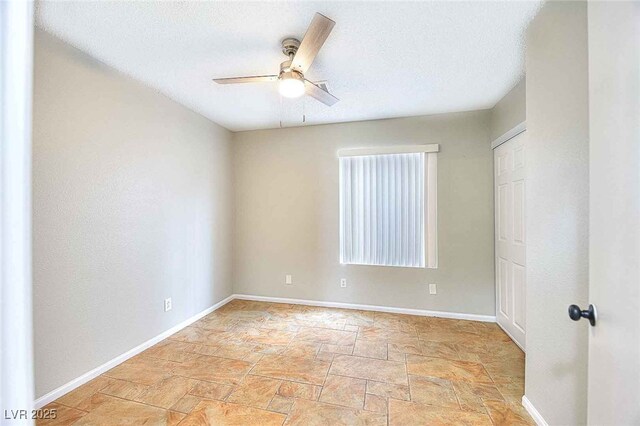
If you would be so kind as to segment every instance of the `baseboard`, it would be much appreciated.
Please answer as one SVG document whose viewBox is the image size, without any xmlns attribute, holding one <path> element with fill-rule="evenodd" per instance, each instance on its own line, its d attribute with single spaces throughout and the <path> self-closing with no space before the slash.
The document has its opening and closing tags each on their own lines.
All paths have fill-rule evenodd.
<svg viewBox="0 0 640 426">
<path fill-rule="evenodd" d="M 522 405 L 530 415 L 538 426 L 548 426 L 548 424 L 542 416 L 526 396 L 522 396 Z"/>
<path fill-rule="evenodd" d="M 501 328 L 503 332 L 505 332 L 512 341 L 526 354 L 526 350 L 522 346 L 511 334 L 506 328 L 504 328 L 496 319 L 496 324 Z"/>
<path fill-rule="evenodd" d="M 277 303 L 283 303 L 362 310 L 404 314 L 422 316 L 426 316 L 487 322 L 496 322 L 495 316 L 446 312 L 392 307 L 311 300 L 261 296 L 241 294 L 233 294 L 205 310 L 195 315 L 166 331 L 139 345 L 96 368 L 65 384 L 37 399 L 34 404 L 36 409 L 39 409 L 100 375 L 168 337 L 231 301 L 235 299 L 261 301 Z"/>
<path fill-rule="evenodd" d="M 78 377 L 37 399 L 34 404 L 36 409 L 39 409 L 100 375 L 170 336 L 226 304 L 235 298 L 233 294 L 221 301 L 160 334 L 122 354 L 113 359 Z"/>
<path fill-rule="evenodd" d="M 376 305 L 366 305 L 337 302 L 332 302 L 312 300 L 262 296 L 242 294 L 233 294 L 234 299 L 261 301 L 279 303 L 284 303 L 315 306 L 341 308 L 349 309 L 384 312 L 421 316 L 427 316 L 443 318 L 467 320 L 486 322 L 496 322 L 496 316 L 437 311 L 380 306 Z"/>
</svg>

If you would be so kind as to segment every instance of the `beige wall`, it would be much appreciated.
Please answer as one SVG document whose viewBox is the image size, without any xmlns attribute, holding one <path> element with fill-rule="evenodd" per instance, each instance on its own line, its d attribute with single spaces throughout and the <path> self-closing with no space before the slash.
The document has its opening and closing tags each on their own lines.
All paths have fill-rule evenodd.
<svg viewBox="0 0 640 426">
<path fill-rule="evenodd" d="M 231 133 L 146 87 L 125 77 L 37 30 L 35 42 L 35 79 L 33 165 L 33 253 L 36 397 L 40 396 L 125 352 L 214 304 L 232 293 L 231 270 Z M 163 299 L 173 297 L 173 311 L 163 313 Z"/>
<path fill-rule="evenodd" d="M 585 307 L 588 303 L 588 152 L 589 148 L 588 95 L 587 2 L 551 2 L 546 3 L 529 28 L 526 58 L 527 80 L 526 95 L 527 129 L 527 323 L 526 396 L 550 425 L 585 424 L 587 396 L 587 326 L 583 323 L 575 323 L 568 318 L 567 307 L 574 303 Z"/>
<path fill-rule="evenodd" d="M 526 120 L 526 78 L 524 78 L 512 89 L 491 109 L 490 120 L 490 136 L 492 142 L 519 124 Z"/>
<path fill-rule="evenodd" d="M 234 133 L 235 223 L 234 289 L 236 293 L 377 305 L 488 315 L 495 315 L 494 289 L 492 152 L 489 148 L 489 111 L 475 112 L 271 130 Z M 441 151 L 438 155 L 438 202 L 439 268 L 435 270 L 351 265 L 340 265 L 339 260 L 339 216 L 338 163 L 336 152 L 339 148 L 416 144 L 441 143 Z M 428 283 L 438 284 L 438 295 L 429 295 Z M 284 284 L 285 274 L 292 274 L 294 283 L 291 287 Z M 339 288 L 340 278 L 348 278 L 348 288 Z"/>
</svg>

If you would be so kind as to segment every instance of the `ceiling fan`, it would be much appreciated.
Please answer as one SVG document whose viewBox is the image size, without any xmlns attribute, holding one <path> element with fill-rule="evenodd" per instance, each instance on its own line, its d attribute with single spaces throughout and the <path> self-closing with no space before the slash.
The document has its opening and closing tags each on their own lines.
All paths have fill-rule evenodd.
<svg viewBox="0 0 640 426">
<path fill-rule="evenodd" d="M 282 96 L 293 98 L 306 94 L 331 107 L 339 99 L 329 93 L 324 83 L 314 83 L 304 77 L 304 73 L 307 71 L 335 25 L 334 21 L 317 12 L 313 18 L 301 42 L 294 38 L 287 38 L 282 41 L 282 51 L 289 59 L 280 64 L 280 71 L 278 75 L 268 75 L 212 79 L 219 84 L 254 83 L 279 81 L 279 91 Z"/>
</svg>

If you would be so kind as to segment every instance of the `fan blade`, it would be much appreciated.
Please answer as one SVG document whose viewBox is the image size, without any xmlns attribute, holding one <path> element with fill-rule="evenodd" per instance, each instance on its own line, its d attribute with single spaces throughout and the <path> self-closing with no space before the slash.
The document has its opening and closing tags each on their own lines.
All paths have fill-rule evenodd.
<svg viewBox="0 0 640 426">
<path fill-rule="evenodd" d="M 214 79 L 212 80 L 218 84 L 226 84 L 247 83 L 257 83 L 266 82 L 277 81 L 278 77 L 277 75 L 266 75 L 264 76 L 254 76 L 242 77 L 224 78 Z"/>
<path fill-rule="evenodd" d="M 335 24 L 334 21 L 319 13 L 316 13 L 310 24 L 294 57 L 292 63 L 293 69 L 302 73 L 306 72 L 314 60 L 320 49 L 328 37 Z"/>
<path fill-rule="evenodd" d="M 334 96 L 320 86 L 308 80 L 305 80 L 305 84 L 306 94 L 307 94 L 313 97 L 317 100 L 329 106 L 333 105 L 340 100 Z"/>
</svg>

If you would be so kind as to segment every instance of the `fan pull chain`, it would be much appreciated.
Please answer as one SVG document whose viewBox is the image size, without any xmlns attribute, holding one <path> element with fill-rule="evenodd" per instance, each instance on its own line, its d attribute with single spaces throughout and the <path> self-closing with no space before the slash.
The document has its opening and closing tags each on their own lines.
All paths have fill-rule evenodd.
<svg viewBox="0 0 640 426">
<path fill-rule="evenodd" d="M 302 122 L 305 123 L 306 121 L 306 100 L 304 94 L 303 97 L 303 118 Z"/>
</svg>

